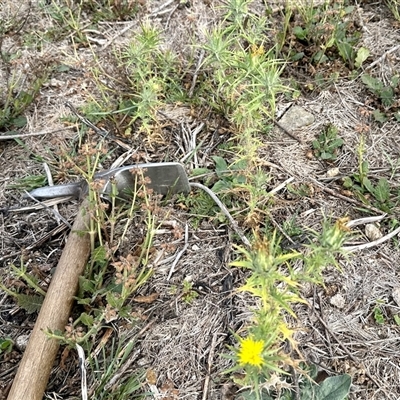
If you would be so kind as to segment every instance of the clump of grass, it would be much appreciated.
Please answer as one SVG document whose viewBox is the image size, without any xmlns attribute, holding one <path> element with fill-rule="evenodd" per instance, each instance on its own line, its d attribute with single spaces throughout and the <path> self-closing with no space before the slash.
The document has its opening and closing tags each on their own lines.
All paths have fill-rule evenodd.
<svg viewBox="0 0 400 400">
<path fill-rule="evenodd" d="M 400 22 L 400 1 L 398 0 L 386 0 L 385 2 L 387 6 L 397 21 Z"/>
</svg>

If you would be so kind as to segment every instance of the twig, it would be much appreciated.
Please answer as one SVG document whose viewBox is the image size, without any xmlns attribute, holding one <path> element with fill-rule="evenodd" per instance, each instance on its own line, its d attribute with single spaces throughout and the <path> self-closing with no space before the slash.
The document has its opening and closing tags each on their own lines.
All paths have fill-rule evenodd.
<svg viewBox="0 0 400 400">
<path fill-rule="evenodd" d="M 168 0 L 167 2 L 163 4 L 155 10 L 151 12 L 150 17 L 155 17 L 161 14 L 163 14 L 170 11 L 171 10 L 168 10 L 160 11 L 167 7 L 175 1 L 176 0 Z"/>
<path fill-rule="evenodd" d="M 317 180 L 310 177 L 309 179 L 320 188 L 327 193 L 328 193 L 336 197 L 358 206 L 359 207 L 366 209 L 375 213 L 377 213 L 381 214 L 383 210 L 380 210 L 372 206 L 369 206 L 362 203 L 356 200 L 343 195 L 333 190 L 328 188 L 323 185 L 318 181 Z"/>
<path fill-rule="evenodd" d="M 66 130 L 77 128 L 74 126 L 68 126 L 66 127 L 65 127 L 50 131 L 44 131 L 28 133 L 23 134 L 5 135 L 0 135 L 0 141 L 7 140 L 23 138 L 34 136 L 39 136 L 56 133 Z"/>
<path fill-rule="evenodd" d="M 192 83 L 188 94 L 189 98 L 192 98 L 194 90 L 198 76 L 199 71 L 201 67 L 205 53 L 205 50 L 202 50 L 199 56 L 199 58 L 197 62 L 195 71 L 192 79 Z"/>
<path fill-rule="evenodd" d="M 183 249 L 180 251 L 178 253 L 172 265 L 167 278 L 167 281 L 169 281 L 173 273 L 178 262 L 187 249 L 188 247 L 188 235 L 189 237 L 188 230 L 188 226 L 186 223 L 185 230 L 185 243 Z"/>
<path fill-rule="evenodd" d="M 26 191 L 25 190 L 26 195 L 35 202 L 42 205 L 42 206 L 50 211 L 54 214 L 56 218 L 58 218 L 71 229 L 72 227 L 70 223 L 58 212 L 48 206 L 42 202 L 33 197 L 31 194 Z"/>
<path fill-rule="evenodd" d="M 42 237 L 35 241 L 34 243 L 23 249 L 23 251 L 27 252 L 39 247 L 40 247 L 48 240 L 54 236 L 60 233 L 68 227 L 64 224 L 60 224 L 53 229 Z M 0 263 L 2 263 L 6 260 L 20 255 L 21 251 L 13 253 L 11 253 L 7 254 L 2 257 L 0 257 Z"/>
<path fill-rule="evenodd" d="M 279 128 L 287 135 L 301 144 L 305 143 L 302 140 L 292 133 L 282 125 L 276 120 L 272 118 L 273 123 Z"/>
<path fill-rule="evenodd" d="M 390 233 L 372 242 L 370 242 L 360 245 L 350 246 L 346 246 L 342 247 L 342 250 L 352 252 L 354 251 L 367 249 L 376 246 L 389 240 L 393 237 L 400 233 L 400 227 L 399 227 Z"/>
<path fill-rule="evenodd" d="M 168 16 L 165 26 L 165 28 L 167 28 L 172 17 L 172 16 L 179 7 L 180 5 L 180 3 L 178 3 L 172 10 Z"/>
<path fill-rule="evenodd" d="M 364 71 L 366 71 L 370 69 L 375 66 L 375 65 L 379 63 L 386 57 L 390 54 L 400 49 L 400 45 L 398 45 L 387 51 L 383 54 L 376 60 L 365 68 Z"/>
<path fill-rule="evenodd" d="M 113 43 L 117 38 L 121 36 L 129 30 L 134 26 L 138 24 L 137 23 L 136 21 L 130 24 L 120 31 L 110 39 L 108 40 L 106 44 L 105 43 L 101 49 L 101 51 L 103 51 Z"/>
<path fill-rule="evenodd" d="M 232 227 L 236 233 L 240 238 L 247 248 L 251 247 L 249 241 L 239 227 L 237 223 L 233 218 L 225 206 L 219 199 L 216 195 L 212 190 L 205 186 L 199 183 L 190 183 L 190 186 L 199 188 L 206 192 L 214 201 L 220 208 L 223 213 L 228 219 Z"/>
<path fill-rule="evenodd" d="M 0 208 L 0 213 L 17 212 L 23 212 L 40 210 L 44 208 L 47 208 L 55 204 L 58 204 L 71 199 L 73 197 L 69 196 L 64 196 L 66 197 L 62 197 L 45 200 L 41 202 L 38 203 L 40 204 L 26 206 L 22 207 L 10 207 Z"/>
<path fill-rule="evenodd" d="M 211 369 L 213 364 L 213 360 L 215 351 L 217 338 L 218 334 L 219 333 L 215 332 L 212 339 L 208 358 L 207 367 L 207 372 L 204 383 L 203 388 L 203 393 L 202 400 L 206 400 L 208 396 L 209 388 L 209 384 L 211 373 Z"/>
<path fill-rule="evenodd" d="M 78 112 L 74 106 L 69 102 L 67 101 L 64 105 L 69 108 L 76 117 L 84 124 L 90 128 L 96 133 L 100 136 L 104 138 L 108 138 L 112 140 L 125 150 L 129 151 L 131 150 L 131 146 L 125 143 L 107 131 L 103 129 L 99 128 L 95 125 L 89 120 L 80 114 Z"/>
<path fill-rule="evenodd" d="M 267 193 L 269 194 L 273 194 L 279 191 L 285 187 L 288 184 L 294 180 L 294 177 L 291 177 L 289 178 L 280 184 L 269 192 Z"/>
<path fill-rule="evenodd" d="M 370 217 L 360 218 L 361 219 L 352 220 L 345 224 L 348 228 L 364 224 L 372 223 L 380 221 L 385 218 L 387 214 L 382 214 L 384 215 Z"/>
</svg>

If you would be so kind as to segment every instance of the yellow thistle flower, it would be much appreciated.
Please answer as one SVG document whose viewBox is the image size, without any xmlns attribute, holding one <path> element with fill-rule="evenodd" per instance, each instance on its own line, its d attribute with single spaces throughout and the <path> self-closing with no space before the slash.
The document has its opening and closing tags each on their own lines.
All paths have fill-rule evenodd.
<svg viewBox="0 0 400 400">
<path fill-rule="evenodd" d="M 244 339 L 240 339 L 240 348 L 238 354 L 239 360 L 239 364 L 243 366 L 247 364 L 254 366 L 259 367 L 263 364 L 262 353 L 264 347 L 264 343 L 262 340 L 258 341 L 253 340 L 253 339 L 248 337 Z"/>
</svg>

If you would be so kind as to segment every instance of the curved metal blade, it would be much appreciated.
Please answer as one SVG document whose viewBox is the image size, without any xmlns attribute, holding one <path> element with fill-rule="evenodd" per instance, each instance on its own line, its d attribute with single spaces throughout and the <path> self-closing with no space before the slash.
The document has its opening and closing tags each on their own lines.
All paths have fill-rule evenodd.
<svg viewBox="0 0 400 400">
<path fill-rule="evenodd" d="M 104 186 L 102 192 L 105 199 L 109 198 L 115 184 L 118 198 L 128 199 L 132 197 L 133 190 L 140 186 L 140 182 L 145 178 L 147 188 L 152 189 L 157 193 L 163 195 L 179 193 L 190 193 L 190 187 L 187 175 L 182 164 L 175 162 L 163 162 L 159 163 L 154 163 L 131 165 L 118 168 L 102 172 L 95 175 L 95 179 L 105 180 Z M 75 198 L 82 198 L 87 192 L 87 181 L 80 181 L 80 182 L 62 185 L 49 186 L 32 190 L 29 195 L 36 198 L 45 199 L 66 196 L 72 196 Z"/>
</svg>

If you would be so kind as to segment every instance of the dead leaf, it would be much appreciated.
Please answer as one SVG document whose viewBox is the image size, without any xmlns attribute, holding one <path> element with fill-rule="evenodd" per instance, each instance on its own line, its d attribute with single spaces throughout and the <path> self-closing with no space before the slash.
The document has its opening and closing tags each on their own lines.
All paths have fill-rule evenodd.
<svg viewBox="0 0 400 400">
<path fill-rule="evenodd" d="M 154 302 L 159 296 L 160 295 L 156 292 L 146 296 L 138 296 L 133 299 L 136 302 L 141 303 L 145 303 L 150 304 Z"/>
<path fill-rule="evenodd" d="M 152 369 L 148 369 L 146 372 L 146 378 L 147 382 L 151 385 L 155 385 L 157 381 L 157 377 L 156 372 Z"/>
</svg>

